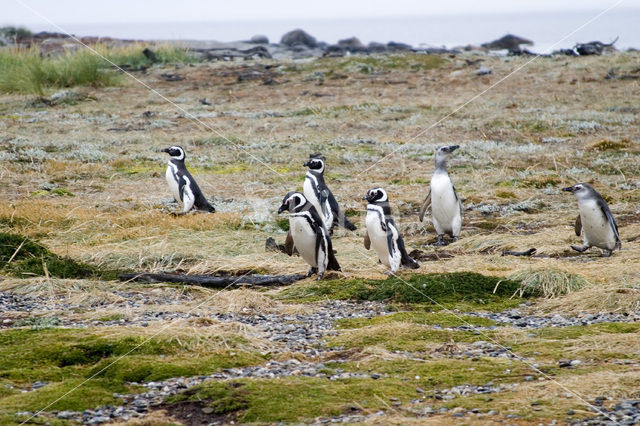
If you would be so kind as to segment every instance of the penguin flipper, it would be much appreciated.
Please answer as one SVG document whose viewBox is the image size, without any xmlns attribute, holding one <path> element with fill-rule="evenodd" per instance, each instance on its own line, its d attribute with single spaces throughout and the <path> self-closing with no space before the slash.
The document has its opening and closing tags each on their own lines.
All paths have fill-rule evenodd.
<svg viewBox="0 0 640 426">
<path fill-rule="evenodd" d="M 576 219 L 574 227 L 575 233 L 578 236 L 580 236 L 582 232 L 582 226 L 581 217 L 579 214 Z"/>
<path fill-rule="evenodd" d="M 364 241 L 364 245 L 365 249 L 369 250 L 371 245 L 370 236 L 369 238 L 368 231 L 365 232 Z"/>
<path fill-rule="evenodd" d="M 289 230 L 286 236 L 284 246 L 284 252 L 290 256 L 292 256 L 292 255 L 294 251 L 294 243 L 292 235 L 290 230 Z"/>
<path fill-rule="evenodd" d="M 452 184 L 452 188 L 454 193 L 454 195 L 458 203 L 460 213 L 461 217 L 463 213 L 463 208 L 462 203 L 458 195 L 456 190 L 455 185 Z"/>
<path fill-rule="evenodd" d="M 389 255 L 390 271 L 395 272 L 402 263 L 402 253 L 399 247 L 399 244 L 401 240 L 401 237 L 393 220 L 389 218 L 386 221 L 386 232 Z"/>
<path fill-rule="evenodd" d="M 190 180 L 186 176 L 184 177 L 185 185 L 181 189 L 182 200 L 183 204 L 183 213 L 189 212 L 193 208 L 195 201 L 195 197 L 190 186 Z"/>
<path fill-rule="evenodd" d="M 615 235 L 616 239 L 616 243 L 615 248 L 620 249 L 621 247 L 621 241 L 617 225 L 613 216 L 605 201 L 603 200 L 598 200 L 598 203 L 601 209 L 608 221 Z"/>
<path fill-rule="evenodd" d="M 431 191 L 429 191 L 429 192 L 425 198 L 419 211 L 419 218 L 420 222 L 422 222 L 424 218 L 426 212 L 429 207 L 430 207 L 431 203 Z"/>
</svg>

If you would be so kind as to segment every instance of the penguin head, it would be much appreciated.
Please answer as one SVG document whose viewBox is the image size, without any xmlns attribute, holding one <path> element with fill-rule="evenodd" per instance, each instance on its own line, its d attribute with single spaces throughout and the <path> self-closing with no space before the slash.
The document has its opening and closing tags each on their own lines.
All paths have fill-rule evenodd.
<svg viewBox="0 0 640 426">
<path fill-rule="evenodd" d="M 589 196 L 596 191 L 588 184 L 584 183 L 579 183 L 572 186 L 568 187 L 562 189 L 563 191 L 572 192 L 578 199 L 590 197 Z"/>
<path fill-rule="evenodd" d="M 372 204 L 374 203 L 388 202 L 388 198 L 387 194 L 385 190 L 379 187 L 371 189 L 367 192 L 367 194 L 362 198 Z"/>
<path fill-rule="evenodd" d="M 325 158 L 322 154 L 318 153 L 316 154 L 311 154 L 309 160 L 305 163 L 303 165 L 314 171 L 318 173 L 323 173 L 325 168 Z"/>
<path fill-rule="evenodd" d="M 184 160 L 185 158 L 185 152 L 183 148 L 179 146 L 171 146 L 171 147 L 163 149 L 162 152 L 164 152 L 168 153 L 171 157 L 171 159 L 180 160 Z"/>
<path fill-rule="evenodd" d="M 292 191 L 287 193 L 283 199 L 282 203 L 278 211 L 279 214 L 286 210 L 293 212 L 299 211 L 299 209 L 305 205 L 307 201 L 303 194 L 299 192 Z"/>
<path fill-rule="evenodd" d="M 447 157 L 454 151 L 459 148 L 459 145 L 452 145 L 448 146 L 442 146 L 437 148 L 435 152 L 436 163 L 439 160 L 446 160 Z"/>
</svg>

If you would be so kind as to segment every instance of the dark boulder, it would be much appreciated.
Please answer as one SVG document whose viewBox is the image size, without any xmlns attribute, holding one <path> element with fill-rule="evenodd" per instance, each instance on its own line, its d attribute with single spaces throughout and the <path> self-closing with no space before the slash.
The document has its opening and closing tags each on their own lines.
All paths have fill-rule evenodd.
<svg viewBox="0 0 640 426">
<path fill-rule="evenodd" d="M 368 45 L 368 50 L 375 53 L 382 53 L 386 51 L 388 47 L 384 44 L 377 42 L 370 42 Z"/>
<path fill-rule="evenodd" d="M 283 35 L 280 42 L 282 44 L 288 46 L 302 45 L 310 48 L 314 48 L 318 46 L 316 39 L 304 31 L 300 29 L 296 29 Z"/>
<path fill-rule="evenodd" d="M 574 49 L 578 54 L 582 56 L 593 55 L 600 55 L 606 50 L 617 50 L 613 46 L 618 39 L 618 36 L 613 42 L 606 44 L 599 41 L 594 41 L 586 43 L 580 43 L 576 45 Z"/>
<path fill-rule="evenodd" d="M 267 36 L 263 35 L 255 35 L 251 37 L 249 41 L 250 43 L 259 44 L 269 44 L 269 40 Z"/>
<path fill-rule="evenodd" d="M 389 42 L 388 42 L 386 46 L 388 50 L 396 52 L 399 51 L 411 51 L 413 47 L 407 44 L 391 41 Z"/>
<path fill-rule="evenodd" d="M 359 39 L 355 37 L 350 37 L 352 38 L 343 39 L 338 41 L 337 45 L 348 49 L 351 48 L 361 49 L 365 48 L 365 47 Z"/>
<path fill-rule="evenodd" d="M 501 38 L 488 43 L 483 43 L 481 46 L 488 49 L 495 50 L 507 49 L 510 50 L 518 49 L 522 45 L 533 45 L 532 41 L 511 34 L 507 34 Z"/>
</svg>

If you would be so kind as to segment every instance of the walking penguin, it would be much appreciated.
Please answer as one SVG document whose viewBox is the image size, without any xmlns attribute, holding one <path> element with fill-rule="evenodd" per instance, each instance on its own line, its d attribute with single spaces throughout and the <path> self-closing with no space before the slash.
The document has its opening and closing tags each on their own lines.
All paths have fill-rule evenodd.
<svg viewBox="0 0 640 426">
<path fill-rule="evenodd" d="M 323 223 L 316 209 L 305 197 L 302 193 L 293 191 L 286 194 L 278 211 L 279 214 L 286 210 L 290 211 L 289 215 L 290 233 L 294 246 L 306 262 L 310 265 L 309 276 L 317 273 L 317 280 L 321 280 L 326 270 L 340 271 L 340 267 L 334 254 L 330 236 Z"/>
<path fill-rule="evenodd" d="M 198 210 L 209 212 L 214 212 L 215 208 L 208 202 L 194 179 L 185 166 L 185 152 L 183 148 L 179 146 L 172 146 L 161 151 L 170 154 L 165 176 L 168 186 L 175 200 L 182 203 L 183 208 L 182 215 L 188 212 L 194 207 Z"/>
<path fill-rule="evenodd" d="M 617 225 L 611 212 L 606 202 L 602 197 L 591 185 L 584 183 L 579 183 L 569 187 L 563 188 L 563 191 L 571 192 L 577 197 L 579 214 L 575 223 L 575 232 L 579 237 L 582 233 L 584 246 L 571 246 L 571 248 L 579 252 L 583 252 L 593 246 L 597 247 L 603 250 L 603 256 L 607 257 L 611 255 L 613 250 L 617 249 L 621 249 L 621 242 Z"/>
<path fill-rule="evenodd" d="M 379 187 L 369 190 L 362 200 L 368 201 L 366 219 L 366 232 L 364 241 L 364 245 L 367 250 L 372 246 L 382 263 L 390 268 L 387 274 L 393 274 L 399 269 L 400 265 L 413 269 L 419 268 L 419 264 L 407 254 L 402 237 L 390 213 L 389 200 L 385 190 Z"/>
<path fill-rule="evenodd" d="M 419 218 L 422 223 L 426 210 L 431 206 L 433 224 L 436 230 L 438 239 L 435 245 L 440 246 L 445 245 L 444 234 L 449 235 L 455 242 L 460 235 L 461 225 L 462 205 L 455 188 L 447 172 L 447 160 L 449 155 L 460 147 L 457 145 L 439 147 L 435 153 L 435 170 L 430 183 L 430 190 L 421 207 L 419 213 Z"/>
<path fill-rule="evenodd" d="M 309 167 L 309 169 L 306 174 L 303 186 L 303 192 L 308 201 L 315 207 L 323 222 L 326 229 L 331 235 L 335 224 L 350 230 L 356 230 L 356 226 L 347 219 L 340 210 L 339 206 L 334 196 L 325 183 L 323 174 L 325 169 L 325 158 L 320 154 L 311 154 L 309 160 L 303 165 Z"/>
</svg>

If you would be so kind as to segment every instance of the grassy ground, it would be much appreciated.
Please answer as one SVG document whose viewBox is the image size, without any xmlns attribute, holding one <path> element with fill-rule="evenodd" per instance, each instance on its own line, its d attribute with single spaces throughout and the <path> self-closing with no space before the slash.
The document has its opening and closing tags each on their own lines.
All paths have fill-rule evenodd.
<svg viewBox="0 0 640 426">
<path fill-rule="evenodd" d="M 254 269 L 275 274 L 307 271 L 302 259 L 264 251 L 266 237 L 285 238 L 276 210 L 284 193 L 302 187 L 305 158 L 320 150 L 327 158 L 327 183 L 360 229 L 355 233 L 338 230 L 333 240 L 343 271 L 322 284 L 307 281 L 276 291 L 244 290 L 226 294 L 161 285 L 145 286 L 85 277 L 50 275 L 42 264 L 36 277 L 8 264 L 0 289 L 9 293 L 73 298 L 97 307 L 80 312 L 31 312 L 32 317 L 70 316 L 87 320 L 133 314 L 116 306 L 121 290 L 178 295 L 196 291 L 186 303 L 162 307 L 171 310 L 195 309 L 197 298 L 213 297 L 211 304 L 221 311 L 251 309 L 283 314 L 316 308 L 315 301 L 330 298 L 386 301 L 402 312 L 383 319 L 348 322 L 326 344 L 344 348 L 347 369 L 385 373 L 383 380 L 362 382 L 351 379 L 328 385 L 320 379 L 250 380 L 201 387 L 183 399 L 225 400 L 237 419 L 256 422 L 291 421 L 340 414 L 355 404 L 363 413 L 383 409 L 393 414 L 383 422 L 408 423 L 422 421 L 392 404 L 390 397 L 404 403 L 417 396 L 415 390 L 489 382 L 520 383 L 514 391 L 433 404 L 499 410 L 483 420 L 499 421 L 508 413 L 524 415 L 523 422 L 565 418 L 569 408 L 582 417 L 588 414 L 582 400 L 566 397 L 567 391 L 514 360 L 429 358 L 447 344 L 462 347 L 487 337 L 463 331 L 435 330 L 434 325 L 450 326 L 453 319 L 430 301 L 406 296 L 400 281 L 367 281 L 384 279 L 384 269 L 362 245 L 363 196 L 372 186 L 385 186 L 408 248 L 433 253 L 435 237 L 431 223 L 418 224 L 416 212 L 428 189 L 435 146 L 460 143 L 450 162 L 450 173 L 466 206 L 460 240 L 444 249 L 452 258 L 422 262 L 419 274 L 477 273 L 491 284 L 509 276 L 562 281 L 569 294 L 544 293 L 527 298 L 529 313 L 636 312 L 640 309 L 639 266 L 640 136 L 637 80 L 605 80 L 609 69 L 633 74 L 640 59 L 637 52 L 598 57 L 540 58 L 434 128 L 434 122 L 529 59 L 480 57 L 493 74 L 478 77 L 464 57 L 400 56 L 335 58 L 290 63 L 264 62 L 156 65 L 136 76 L 176 104 L 172 105 L 122 75 L 107 84 L 82 85 L 83 81 L 43 84 L 30 91 L 48 98 L 63 85 L 82 95 L 77 101 L 49 106 L 13 89 L 0 96 L 0 197 L 0 231 L 39 240 L 56 259 L 70 259 L 103 271 L 135 270 L 201 273 Z M 146 328 L 65 330 L 32 322 L 19 329 L 1 331 L 0 420 L 18 411 L 38 409 L 151 333 Z M 604 325 L 530 331 L 499 327 L 488 336 L 542 367 L 554 380 L 590 399 L 603 395 L 615 399 L 638 397 L 639 370 L 621 361 L 638 362 L 639 335 L 635 326 Z M 57 409 L 80 409 L 113 402 L 112 392 L 136 391 L 122 380 L 149 380 L 176 374 L 201 374 L 230 365 L 258 364 L 279 351 L 253 332 L 242 327 L 220 330 L 221 324 L 177 324 L 142 351 L 90 384 L 85 399 L 69 399 Z M 592 183 L 606 198 L 619 224 L 623 250 L 603 259 L 595 250 L 579 257 L 567 249 L 580 241 L 572 231 L 577 210 L 574 198 L 558 189 L 580 181 Z M 187 164 L 207 196 L 213 197 L 217 213 L 172 217 L 164 175 L 165 154 L 158 151 L 176 143 L 187 150 Z M 504 293 L 491 300 L 490 284 L 482 288 L 486 298 L 447 292 L 438 302 L 461 311 L 508 308 L 523 302 L 505 280 Z M 544 258 L 501 257 L 503 249 L 527 250 L 534 246 Z M 28 386 L 41 379 L 59 386 L 23 394 L 17 388 Z M 558 359 L 583 359 L 578 369 L 558 369 Z M 165 82 L 163 72 L 184 75 L 183 81 Z M 405 273 L 404 279 L 421 284 L 424 278 Z M 399 351 L 409 351 L 416 360 L 405 359 Z M 264 395 L 283 395 L 265 402 Z"/>
</svg>

